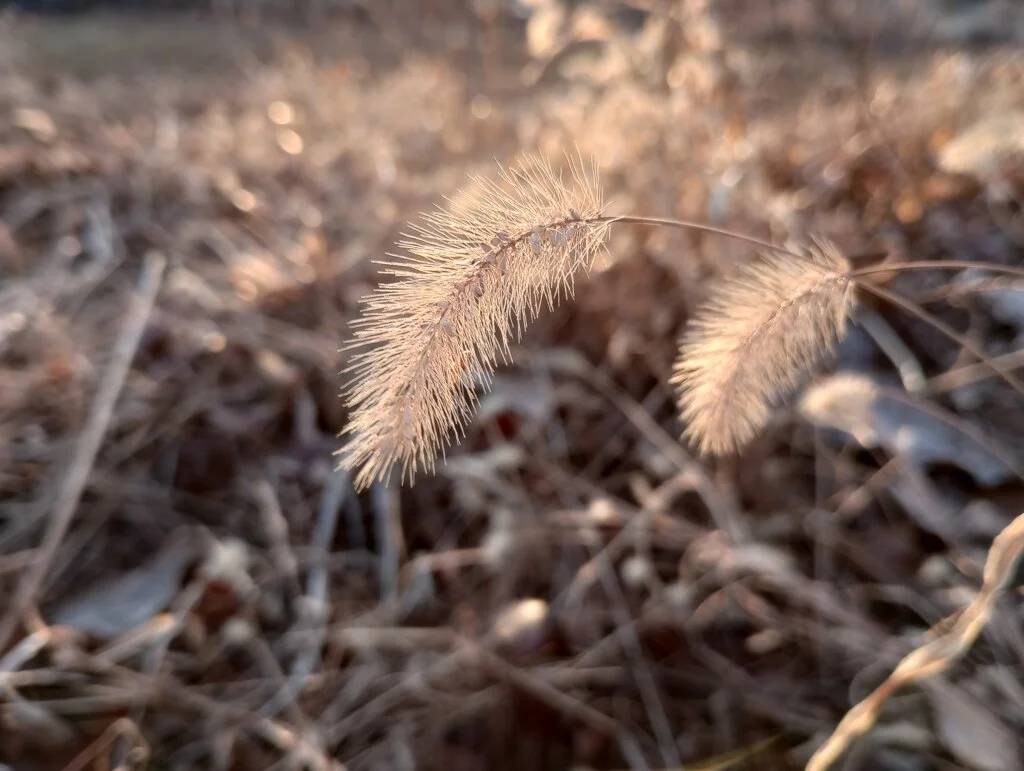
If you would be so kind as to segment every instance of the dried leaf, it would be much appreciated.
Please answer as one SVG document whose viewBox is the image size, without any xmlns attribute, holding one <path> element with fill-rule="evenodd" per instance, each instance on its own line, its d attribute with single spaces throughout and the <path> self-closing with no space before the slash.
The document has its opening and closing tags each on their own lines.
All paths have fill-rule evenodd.
<svg viewBox="0 0 1024 771">
<path fill-rule="evenodd" d="M 982 703 L 962 689 L 941 681 L 932 681 L 926 689 L 934 711 L 936 733 L 939 739 L 958 760 L 971 768 L 981 771 L 1016 771 L 1022 768 L 1013 732 L 1003 723 Z"/>
<path fill-rule="evenodd" d="M 43 706 L 18 697 L 10 700 L 5 706 L 7 729 L 22 740 L 40 748 L 52 749 L 69 744 L 75 739 L 76 734 L 72 725 Z"/>
<path fill-rule="evenodd" d="M 1024 154 L 1024 112 L 1013 111 L 1000 114 L 989 114 L 963 132 L 943 147 L 938 159 L 940 168 L 949 172 L 983 176 L 997 169 L 999 164 L 1005 161 L 1008 156 Z"/>
<path fill-rule="evenodd" d="M 919 401 L 909 394 L 894 398 L 895 392 L 873 376 L 845 372 L 826 378 L 808 388 L 799 402 L 799 410 L 806 419 L 815 425 L 839 430 L 851 435 L 865 448 L 880 447 L 914 465 L 923 466 L 934 463 L 950 463 L 970 473 L 981 486 L 995 486 L 1012 477 L 1019 464 L 1015 457 L 1000 459 L 993 449 L 969 434 L 971 427 L 962 421 L 960 429 L 936 416 L 934 407 Z"/>
<path fill-rule="evenodd" d="M 184 572 L 196 555 L 196 546 L 192 538 L 182 537 L 174 539 L 148 563 L 135 570 L 104 582 L 76 598 L 59 606 L 52 615 L 52 623 L 68 627 L 106 639 L 117 637 L 145 623 L 164 609 L 179 590 Z"/>
</svg>

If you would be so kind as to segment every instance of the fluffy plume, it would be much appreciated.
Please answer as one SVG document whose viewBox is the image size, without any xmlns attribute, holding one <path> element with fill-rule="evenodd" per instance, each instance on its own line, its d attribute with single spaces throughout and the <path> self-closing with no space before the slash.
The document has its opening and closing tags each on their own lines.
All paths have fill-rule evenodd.
<svg viewBox="0 0 1024 771">
<path fill-rule="evenodd" d="M 742 271 L 737 277 L 720 282 L 690 324 L 674 368 L 672 382 L 680 388 L 679 408 L 686 423 L 686 438 L 696 443 L 703 453 L 720 455 L 735 451 L 751 440 L 769 419 L 775 401 L 792 391 L 843 335 L 854 295 L 847 262 L 834 246 L 822 242 L 807 259 L 771 253 Z"/>
<path fill-rule="evenodd" d="M 595 169 L 570 158 L 571 181 L 564 181 L 543 158 L 526 157 L 517 167 L 501 170 L 497 179 L 474 178 L 475 187 L 450 200 L 447 207 L 428 214 L 399 245 L 408 253 L 384 264 L 395 281 L 381 285 L 364 302 L 364 312 L 355 325 L 352 383 L 346 395 L 352 417 L 345 431 L 351 437 L 342 452 L 342 467 L 359 470 L 355 485 L 362 488 L 376 480 L 387 481 L 393 468 L 401 466 L 402 481 L 412 481 L 417 469 L 430 471 L 454 432 L 465 427 L 476 407 L 478 385 L 488 385 L 498 358 L 508 359 L 510 342 L 545 305 L 553 306 L 562 294 L 571 295 L 574 273 L 589 266 L 604 244 L 608 223 L 602 216 L 601 196 Z"/>
</svg>

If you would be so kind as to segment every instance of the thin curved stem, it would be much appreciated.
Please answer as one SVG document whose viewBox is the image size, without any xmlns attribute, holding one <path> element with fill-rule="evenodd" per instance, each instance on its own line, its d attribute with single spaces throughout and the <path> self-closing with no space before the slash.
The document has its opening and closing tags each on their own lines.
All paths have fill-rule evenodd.
<svg viewBox="0 0 1024 771">
<path fill-rule="evenodd" d="M 851 271 L 848 276 L 855 279 L 867 275 L 894 271 L 899 272 L 910 270 L 935 269 L 965 269 L 976 268 L 992 272 L 1016 276 L 1024 278 L 1024 268 L 991 264 L 982 262 L 957 260 L 941 261 L 922 261 L 910 263 L 895 263 L 869 266 Z"/>
<path fill-rule="evenodd" d="M 923 389 L 927 381 L 922 367 L 913 353 L 903 342 L 883 317 L 869 305 L 863 304 L 856 308 L 853 315 L 856 322 L 874 341 L 896 368 L 906 392 L 915 393 Z"/>
<path fill-rule="evenodd" d="M 708 233 L 748 243 L 758 247 L 804 260 L 808 259 L 806 255 L 802 255 L 770 242 L 753 236 L 692 221 L 674 219 L 624 215 L 622 216 L 604 216 L 588 220 L 594 223 L 613 223 L 636 224 Z M 976 268 L 987 271 L 1024 278 L 1024 268 L 1020 267 L 999 265 L 977 261 L 963 260 L 932 260 L 900 263 L 872 265 L 852 270 L 847 274 L 848 278 L 854 279 L 879 273 L 932 269 L 952 269 L 956 270 Z"/>
<path fill-rule="evenodd" d="M 932 269 L 965 269 L 976 268 L 992 272 L 1024 278 L 1024 268 L 963 260 L 941 260 L 877 265 L 851 270 L 846 276 L 859 286 L 892 304 L 901 307 L 929 324 L 979 359 L 981 364 L 1000 376 L 1018 392 L 1024 395 L 1024 383 L 1009 372 L 999 367 L 974 344 L 940 319 L 904 297 L 871 283 L 857 279 L 877 273 Z M 638 216 L 602 216 L 589 221 L 593 222 L 622 223 L 674 228 L 717 235 L 748 243 L 772 251 L 803 260 L 807 257 L 761 239 L 740 233 L 692 221 Z"/>
<path fill-rule="evenodd" d="M 1011 452 L 972 423 L 942 408 L 926 399 L 917 398 L 896 388 L 881 386 L 880 391 L 886 397 L 932 416 L 954 430 L 971 439 L 997 459 L 1007 470 L 1020 479 L 1024 481 L 1024 471 L 1021 467 L 1020 462 Z"/>
<path fill-rule="evenodd" d="M 925 386 L 921 394 L 931 396 L 946 393 L 982 380 L 992 375 L 992 368 L 981 362 L 964 365 L 932 377 Z M 992 362 L 1010 371 L 1024 367 L 1024 350 L 1015 350 L 992 359 Z"/>
<path fill-rule="evenodd" d="M 728 230 L 696 222 L 675 219 L 634 216 L 605 216 L 589 220 L 593 222 L 622 223 L 666 227 L 697 232 L 702 232 L 725 237 L 755 245 L 762 248 L 794 257 L 798 259 L 807 259 L 806 255 L 801 255 L 759 238 Z"/>
<path fill-rule="evenodd" d="M 876 285 L 864 282 L 856 282 L 859 287 L 893 304 L 906 310 L 926 322 L 938 331 L 963 347 L 1003 379 L 1020 393 L 1024 395 L 1024 384 L 1017 378 L 997 365 L 983 352 L 969 340 L 939 318 L 903 297 Z"/>
</svg>

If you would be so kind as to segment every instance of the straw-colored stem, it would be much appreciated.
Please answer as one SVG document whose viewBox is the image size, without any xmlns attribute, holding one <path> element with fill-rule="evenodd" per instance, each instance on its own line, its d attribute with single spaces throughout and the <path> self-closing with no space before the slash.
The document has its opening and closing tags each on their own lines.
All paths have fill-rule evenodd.
<svg viewBox="0 0 1024 771">
<path fill-rule="evenodd" d="M 889 677 L 871 694 L 848 711 L 832 734 L 814 754 L 806 766 L 804 771 L 827 771 L 840 757 L 856 738 L 866 733 L 873 727 L 886 700 L 901 688 L 934 676 L 949 668 L 969 650 L 991 617 L 1000 596 L 1014 576 L 1024 548 L 1024 513 L 1014 519 L 994 540 L 985 565 L 983 585 L 975 599 L 961 612 L 954 615 L 955 619 L 946 632 L 932 639 L 903 658 Z"/>
<path fill-rule="evenodd" d="M 906 263 L 883 264 L 868 266 L 851 271 L 849 277 L 854 279 L 864 276 L 880 273 L 930 269 L 951 269 L 956 270 L 976 268 L 995 273 L 1024 277 L 1024 268 L 964 260 L 942 260 L 938 261 L 918 261 Z"/>
<path fill-rule="evenodd" d="M 896 294 L 876 285 L 864 282 L 857 282 L 857 285 L 869 292 L 893 304 L 906 310 L 924 321 L 971 353 L 1020 393 L 1024 396 L 1024 384 L 1016 377 L 1007 370 L 996 365 L 990 358 L 968 339 L 937 317 L 915 304 Z"/>
<path fill-rule="evenodd" d="M 700 232 L 716 235 L 748 243 L 777 253 L 784 254 L 800 259 L 808 259 L 804 256 L 759 238 L 741 233 L 696 222 L 667 218 L 658 218 L 638 216 L 603 216 L 591 222 L 635 224 L 670 228 Z"/>
</svg>

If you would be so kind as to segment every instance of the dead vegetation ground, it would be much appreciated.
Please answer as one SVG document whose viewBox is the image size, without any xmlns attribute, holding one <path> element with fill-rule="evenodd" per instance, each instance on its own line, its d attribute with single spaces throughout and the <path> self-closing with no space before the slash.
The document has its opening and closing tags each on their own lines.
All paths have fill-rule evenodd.
<svg viewBox="0 0 1024 771">
<path fill-rule="evenodd" d="M 879 0 L 844 18 L 842 3 L 721 3 L 719 28 L 692 3 L 635 3 L 660 13 L 604 19 L 584 3 L 571 20 L 540 9 L 526 26 L 492 3 L 420 2 L 382 2 L 305 21 L 200 15 L 6 19 L 0 42 L 0 427 L 0 761 L 15 769 L 150 767 L 232 769 L 340 765 L 353 769 L 798 768 L 843 715 L 935 624 L 974 596 L 991 539 L 1024 505 L 1021 471 L 994 458 L 991 441 L 1021 457 L 1022 399 L 998 380 L 973 376 L 969 357 L 925 326 L 888 308 L 867 309 L 834 368 L 874 383 L 901 384 L 878 339 L 929 386 L 920 397 L 973 427 L 967 436 L 904 405 L 850 400 L 827 373 L 815 382 L 817 401 L 782 410 L 768 432 L 738 460 L 704 465 L 682 447 L 667 381 L 680 331 L 711 277 L 751 258 L 746 246 L 622 227 L 574 304 L 544 317 L 525 337 L 515 366 L 501 370 L 467 437 L 434 479 L 356 497 L 330 458 L 344 421 L 338 348 L 382 257 L 409 218 L 517 151 L 597 155 L 614 212 L 694 218 L 784 241 L 822 232 L 852 255 L 882 252 L 905 259 L 969 258 L 1018 265 L 1023 251 L 1024 58 L 1010 23 L 980 45 L 928 26 L 927 13 Z M 878 727 L 853 750 L 846 769 L 1020 768 L 1024 693 L 1021 595 L 1011 591 L 968 659 L 932 683 L 891 700 Z M 907 275 L 894 281 L 993 355 L 1017 355 L 1024 311 L 1006 285 L 968 294 L 969 273 Z"/>
</svg>

